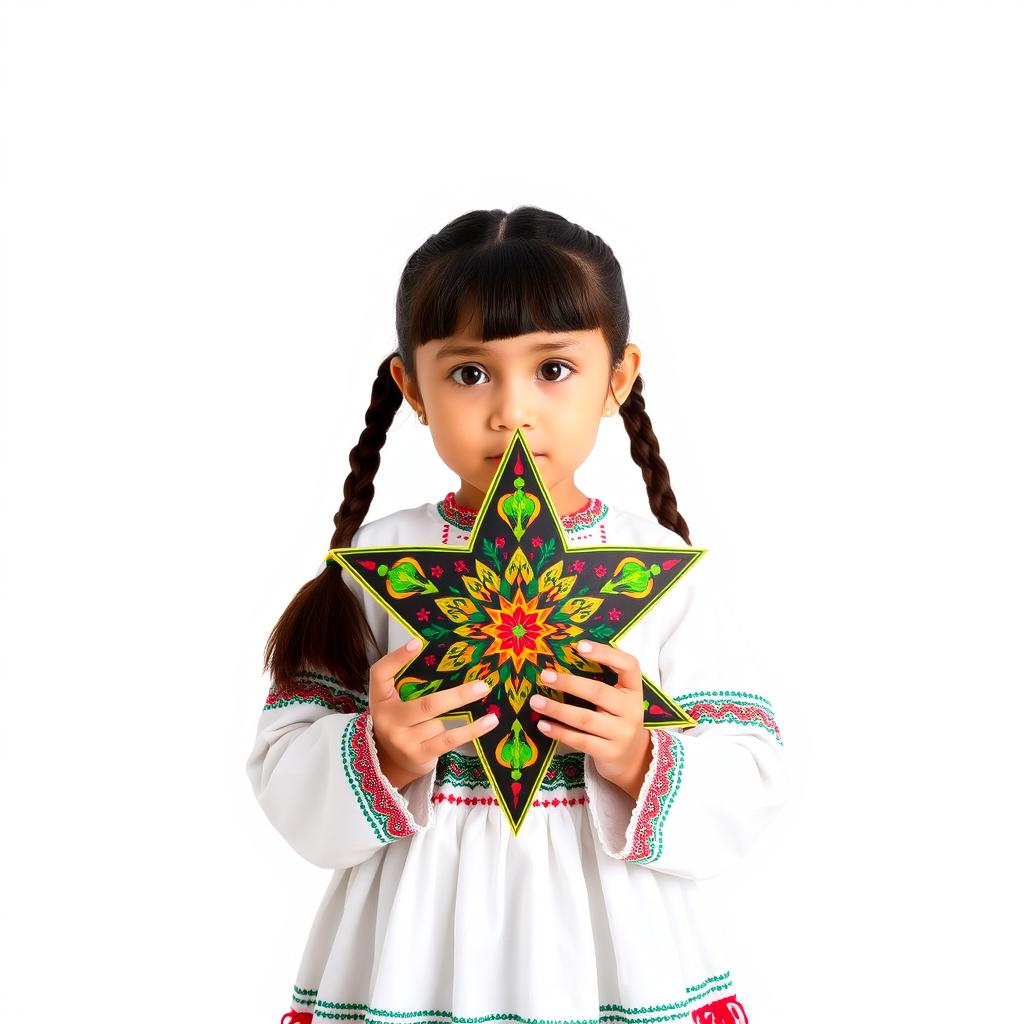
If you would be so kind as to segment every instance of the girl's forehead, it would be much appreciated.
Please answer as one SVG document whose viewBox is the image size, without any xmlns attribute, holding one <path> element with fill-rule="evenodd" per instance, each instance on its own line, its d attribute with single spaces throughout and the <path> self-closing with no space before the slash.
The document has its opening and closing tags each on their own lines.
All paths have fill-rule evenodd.
<svg viewBox="0 0 1024 1024">
<path fill-rule="evenodd" d="M 485 358 L 505 358 L 537 355 L 549 352 L 565 352 L 582 356 L 607 347 L 600 328 L 589 330 L 565 331 L 552 332 L 538 331 L 511 337 L 485 341 L 477 335 L 458 333 L 442 339 L 433 339 L 418 346 L 425 358 L 435 360 L 458 356 L 475 356 Z"/>
</svg>

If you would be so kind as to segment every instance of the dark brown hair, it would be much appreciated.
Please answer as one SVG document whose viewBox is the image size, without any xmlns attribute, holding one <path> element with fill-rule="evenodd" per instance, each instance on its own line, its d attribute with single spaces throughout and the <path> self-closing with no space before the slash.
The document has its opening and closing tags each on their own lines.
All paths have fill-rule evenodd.
<svg viewBox="0 0 1024 1024">
<path fill-rule="evenodd" d="M 347 547 L 366 516 L 374 494 L 373 482 L 390 426 L 405 397 L 390 374 L 390 362 L 397 354 L 415 382 L 415 346 L 454 334 L 467 308 L 477 313 L 482 341 L 518 336 L 526 333 L 601 329 L 615 366 L 621 361 L 628 339 L 629 315 L 620 265 L 609 246 L 598 236 L 556 214 L 531 206 L 521 206 L 508 213 L 501 210 L 478 210 L 461 215 L 426 240 L 408 259 L 400 280 L 396 301 L 397 349 L 380 362 L 359 440 L 349 455 L 350 469 L 328 547 Z M 357 597 L 343 579 L 341 566 L 332 561 L 298 591 L 271 632 L 265 651 L 265 668 L 271 671 L 274 687 L 283 698 L 293 695 L 296 674 L 314 669 L 332 674 L 351 689 L 367 692 L 369 645 L 378 648 Z M 687 525 L 679 511 L 643 398 L 643 379 L 637 374 L 631 392 L 619 410 L 629 436 L 631 456 L 640 468 L 657 521 L 691 544 Z"/>
</svg>

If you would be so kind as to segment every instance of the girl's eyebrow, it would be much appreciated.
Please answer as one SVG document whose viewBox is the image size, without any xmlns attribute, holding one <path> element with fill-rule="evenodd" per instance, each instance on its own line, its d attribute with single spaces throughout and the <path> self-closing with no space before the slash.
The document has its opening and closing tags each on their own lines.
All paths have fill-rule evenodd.
<svg viewBox="0 0 1024 1024">
<path fill-rule="evenodd" d="M 478 344 L 455 344 L 449 343 L 442 345 L 438 351 L 437 358 L 439 359 L 457 355 L 479 356 L 488 354 L 488 343 Z M 535 353 L 560 350 L 577 347 L 581 344 L 581 339 L 568 337 L 563 340 L 550 342 L 539 342 L 532 346 L 531 351 Z"/>
</svg>

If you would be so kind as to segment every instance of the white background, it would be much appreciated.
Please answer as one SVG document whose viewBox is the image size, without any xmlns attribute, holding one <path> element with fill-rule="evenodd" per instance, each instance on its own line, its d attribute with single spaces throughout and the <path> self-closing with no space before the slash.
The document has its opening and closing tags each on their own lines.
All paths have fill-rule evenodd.
<svg viewBox="0 0 1024 1024">
<path fill-rule="evenodd" d="M 743 864 L 718 880 L 741 998 L 754 1024 L 876 1020 L 958 1021 L 1019 1014 L 1021 625 L 1022 68 L 1021 6 L 986 2 L 615 4 L 48 3 L 3 3 L 3 693 L 0 744 L 4 807 L 1 1016 L 5 1019 L 276 1022 L 286 1008 L 301 948 L 329 873 L 300 860 L 262 816 L 243 771 L 269 681 L 262 673 L 263 643 L 287 601 L 320 567 L 377 364 L 394 347 L 394 293 L 407 255 L 452 218 L 471 209 L 542 205 L 602 235 L 622 262 L 651 415 L 692 540 L 723 565 L 736 613 L 763 665 L 796 777 L 792 799 Z M 439 497 L 456 484 L 407 406 L 387 439 L 370 518 Z M 609 420 L 577 481 L 585 492 L 651 514 L 619 420 Z"/>
</svg>

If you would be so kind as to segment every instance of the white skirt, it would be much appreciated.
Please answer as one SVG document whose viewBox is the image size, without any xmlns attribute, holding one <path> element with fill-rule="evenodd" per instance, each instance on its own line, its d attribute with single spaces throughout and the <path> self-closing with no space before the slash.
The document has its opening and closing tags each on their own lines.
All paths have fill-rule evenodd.
<svg viewBox="0 0 1024 1024">
<path fill-rule="evenodd" d="M 611 857 L 602 850 L 590 819 L 583 782 L 583 754 L 574 752 L 555 756 L 562 764 L 558 785 L 540 789 L 518 835 L 512 833 L 490 786 L 453 784 L 450 774 L 434 790 L 435 823 L 423 832 L 389 844 L 366 861 L 334 873 L 312 924 L 286 1021 L 367 1021 L 384 1024 L 507 1020 L 549 1022 L 715 1020 L 694 1012 L 733 997 L 732 978 L 719 959 L 719 938 L 700 883 Z"/>
</svg>

